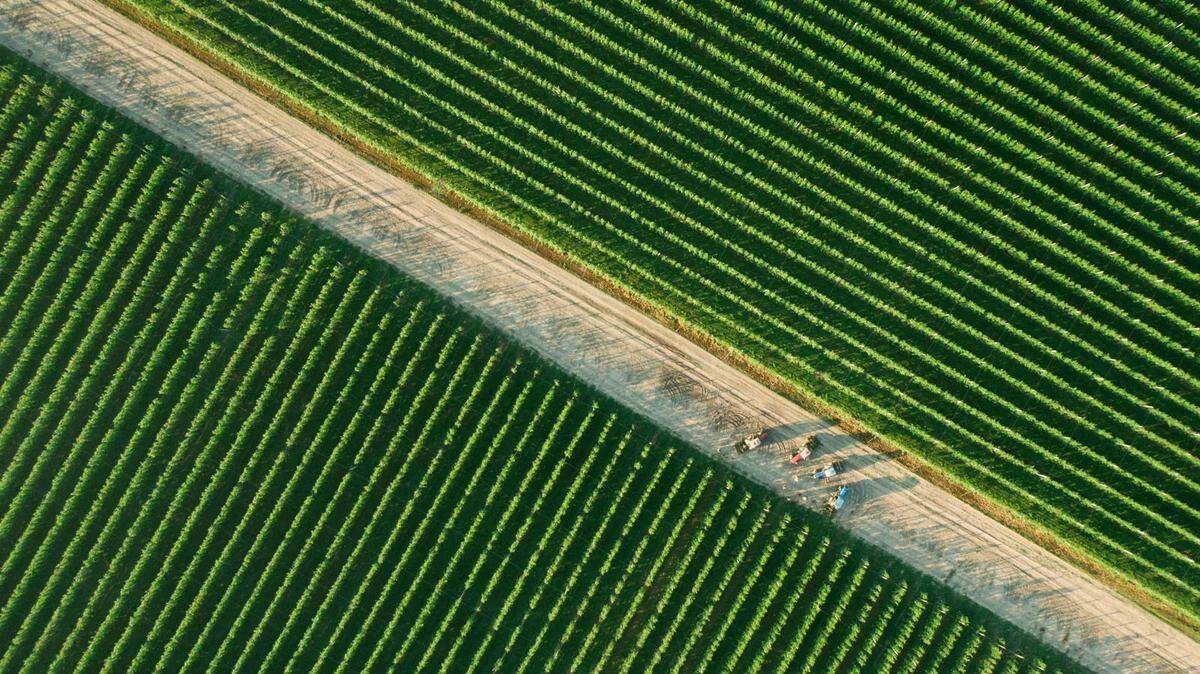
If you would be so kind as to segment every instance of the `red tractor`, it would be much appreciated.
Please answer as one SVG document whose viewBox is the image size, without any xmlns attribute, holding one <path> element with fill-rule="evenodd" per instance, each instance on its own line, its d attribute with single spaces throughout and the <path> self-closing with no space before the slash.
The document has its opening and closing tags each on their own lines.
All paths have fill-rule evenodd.
<svg viewBox="0 0 1200 674">
<path fill-rule="evenodd" d="M 792 452 L 790 460 L 791 464 L 796 464 L 807 459 L 811 456 L 812 452 L 819 448 L 820 444 L 820 438 L 815 434 L 809 434 L 804 439 L 802 443 Z"/>
<path fill-rule="evenodd" d="M 763 445 L 767 439 L 767 433 L 765 429 L 761 429 L 758 433 L 744 437 L 735 444 L 738 453 L 743 453 L 750 450 L 755 449 Z"/>
</svg>

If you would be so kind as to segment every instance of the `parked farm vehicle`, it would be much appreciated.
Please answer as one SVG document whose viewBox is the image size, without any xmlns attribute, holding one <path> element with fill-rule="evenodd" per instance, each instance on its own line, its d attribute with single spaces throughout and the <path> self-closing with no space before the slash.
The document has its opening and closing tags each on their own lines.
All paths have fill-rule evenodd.
<svg viewBox="0 0 1200 674">
<path fill-rule="evenodd" d="M 824 480 L 845 473 L 844 463 L 839 460 L 827 464 L 824 468 L 814 470 L 812 477 L 817 480 Z"/>
<path fill-rule="evenodd" d="M 767 439 L 767 433 L 764 428 L 757 433 L 743 438 L 736 444 L 736 448 L 739 453 L 743 453 L 750 450 L 755 449 L 763 445 Z"/>
<path fill-rule="evenodd" d="M 842 508 L 845 502 L 845 498 L 848 492 L 848 487 L 844 485 L 835 490 L 826 501 L 825 507 L 825 511 L 828 515 L 832 515 Z"/>
<path fill-rule="evenodd" d="M 795 464 L 808 459 L 811 456 L 812 452 L 819 448 L 821 440 L 816 434 L 809 434 L 804 439 L 802 443 L 792 453 L 790 463 Z"/>
</svg>

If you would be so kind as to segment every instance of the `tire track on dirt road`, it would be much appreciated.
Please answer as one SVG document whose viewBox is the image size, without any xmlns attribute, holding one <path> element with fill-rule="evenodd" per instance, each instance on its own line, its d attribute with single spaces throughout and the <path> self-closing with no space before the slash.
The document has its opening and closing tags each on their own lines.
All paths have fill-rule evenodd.
<svg viewBox="0 0 1200 674">
<path fill-rule="evenodd" d="M 742 455 L 720 454 L 736 470 L 789 498 L 817 508 L 830 488 L 807 477 L 813 466 L 837 458 L 845 462 L 852 497 L 837 521 L 856 535 L 899 556 L 1091 668 L 1107 672 L 1200 672 L 1200 644 L 1071 566 L 832 425 L 792 403 L 662 325 L 510 239 L 374 165 L 114 11 L 90 0 L 0 1 L 0 41 L 225 172 L 255 186 L 305 216 L 435 288 L 505 332 L 712 455 L 734 435 L 760 425 L 771 428 L 771 446 Z M 825 443 L 806 466 L 791 466 L 786 453 L 805 433 L 820 432 Z"/>
</svg>

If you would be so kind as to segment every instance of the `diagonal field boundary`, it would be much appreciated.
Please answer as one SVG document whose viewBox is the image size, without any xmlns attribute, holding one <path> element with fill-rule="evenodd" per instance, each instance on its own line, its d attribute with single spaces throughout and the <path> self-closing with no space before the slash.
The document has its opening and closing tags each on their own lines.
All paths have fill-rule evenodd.
<svg viewBox="0 0 1200 674">
<path fill-rule="evenodd" d="M 512 240 L 372 164 L 116 12 L 90 0 L 4 0 L 0 2 L 0 41 L 223 171 L 258 188 L 303 215 L 433 287 L 503 331 L 708 453 L 717 454 L 741 473 L 800 503 L 818 509 L 831 486 L 812 481 L 811 469 L 835 458 L 845 461 L 851 498 L 837 520 L 854 534 L 902 558 L 1097 672 L 1200 672 L 1200 644 L 1073 567 L 825 421 L 799 407 L 664 326 Z M 741 455 L 720 451 L 736 435 L 762 426 L 770 428 L 770 446 Z M 791 466 L 787 454 L 805 433 L 819 431 L 824 445 L 806 465 Z"/>
</svg>

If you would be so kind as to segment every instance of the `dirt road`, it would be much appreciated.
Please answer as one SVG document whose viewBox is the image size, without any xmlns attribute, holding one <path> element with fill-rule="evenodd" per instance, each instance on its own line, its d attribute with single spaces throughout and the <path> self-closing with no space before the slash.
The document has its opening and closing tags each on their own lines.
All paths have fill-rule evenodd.
<svg viewBox="0 0 1200 674">
<path fill-rule="evenodd" d="M 368 251 L 438 289 L 508 333 L 701 448 L 715 454 L 738 430 L 761 424 L 770 428 L 772 446 L 742 455 L 720 455 L 743 474 L 816 508 L 830 488 L 807 477 L 813 466 L 838 457 L 846 462 L 851 498 L 839 521 L 860 537 L 889 550 L 1099 672 L 1200 672 L 1200 645 L 1057 558 L 766 388 L 654 321 L 512 241 L 371 164 L 116 13 L 90 0 L 0 1 L 0 40 L 228 173 L 254 185 Z M 801 434 L 820 430 L 825 445 L 805 467 L 790 466 L 786 453 Z"/>
</svg>

